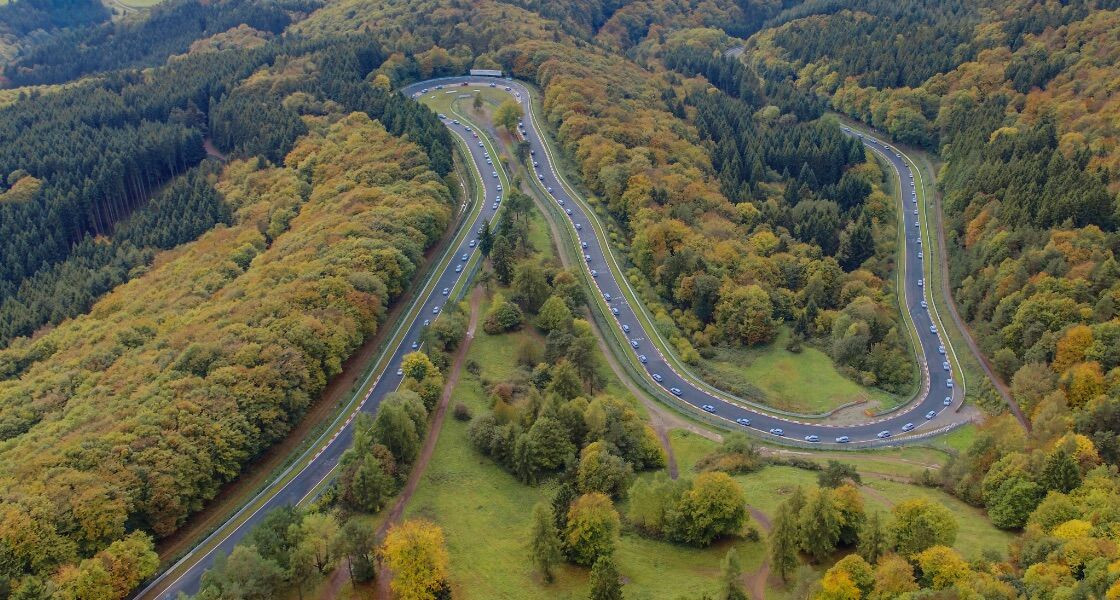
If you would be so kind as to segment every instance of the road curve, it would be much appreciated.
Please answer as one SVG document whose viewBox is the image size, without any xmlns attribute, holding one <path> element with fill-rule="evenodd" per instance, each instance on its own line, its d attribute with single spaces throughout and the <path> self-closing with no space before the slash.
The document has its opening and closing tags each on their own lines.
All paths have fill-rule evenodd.
<svg viewBox="0 0 1120 600">
<path fill-rule="evenodd" d="M 650 382 L 667 395 L 672 393 L 695 408 L 727 421 L 730 427 L 748 427 L 767 436 L 773 428 L 780 428 L 785 438 L 819 437 L 822 443 L 835 443 L 837 437 L 845 436 L 852 442 L 888 442 L 876 436 L 884 430 L 896 436 L 908 422 L 914 424 L 913 434 L 933 428 L 924 416 L 932 410 L 934 417 L 950 408 L 943 399 L 956 397 L 947 385 L 952 372 L 941 368 L 945 356 L 938 351 L 941 341 L 937 333 L 930 332 L 931 316 L 921 304 L 923 295 L 918 219 L 921 215 L 913 215 L 915 187 L 910 166 L 894 150 L 880 141 L 864 137 L 863 142 L 886 159 L 897 173 L 901 184 L 906 225 L 904 289 L 905 305 L 915 321 L 923 374 L 923 387 L 918 397 L 904 408 L 868 422 L 850 426 L 832 426 L 776 416 L 748 406 L 746 402 L 712 388 L 685 371 L 675 359 L 665 357 L 649 339 L 658 332 L 646 330 L 623 295 L 608 259 L 615 264 L 604 241 L 596 236 L 591 213 L 558 174 L 551 150 L 538 129 L 529 91 L 521 82 L 493 78 L 457 77 L 414 83 L 401 91 L 412 98 L 421 93 L 451 93 L 463 86 L 498 86 L 520 102 L 528 115 L 520 133 L 529 142 L 539 183 L 568 216 L 570 224 L 579 235 L 585 258 L 584 265 L 601 295 L 607 299 L 617 327 L 624 332 L 636 356 L 642 357 Z M 202 574 L 220 554 L 228 554 L 271 510 L 304 501 L 329 477 L 353 438 L 354 411 L 342 416 L 291 469 L 262 491 L 222 527 L 153 582 L 135 594 L 135 598 L 173 599 L 180 593 L 196 594 Z M 510 186 L 508 176 L 489 152 L 494 149 L 492 142 L 449 116 L 442 121 L 467 147 L 484 190 L 483 206 L 474 220 L 459 234 L 428 285 L 426 295 L 420 295 L 399 344 L 391 349 L 391 360 L 358 406 L 359 411 L 374 414 L 385 395 L 398 387 L 402 377 L 396 374 L 403 356 L 414 349 L 427 320 L 435 319 L 447 300 L 442 291 L 454 289 L 463 277 L 469 277 L 474 257 L 473 238 L 483 223 L 491 221 L 500 207 L 501 185 Z"/>
<path fill-rule="evenodd" d="M 831 425 L 775 415 L 710 386 L 689 373 L 675 357 L 665 357 L 650 338 L 660 334 L 645 327 L 625 298 L 620 285 L 628 285 L 610 266 L 617 263 L 603 239 L 597 237 L 593 214 L 561 177 L 553 159 L 553 151 L 540 132 L 527 86 L 515 80 L 466 76 L 435 79 L 414 84 L 401 90 L 411 97 L 493 85 L 510 93 L 522 106 L 526 116 L 519 131 L 530 146 L 535 174 L 550 197 L 564 210 L 581 241 L 584 265 L 601 296 L 607 300 L 612 315 L 646 369 L 651 385 L 715 417 L 726 420 L 730 426 L 752 429 L 779 442 L 783 439 L 807 440 L 813 437 L 821 443 L 899 443 L 901 439 L 889 439 L 905 433 L 906 426 L 912 436 L 942 427 L 952 416 L 951 407 L 964 398 L 952 378 L 957 366 L 950 364 L 951 348 L 944 348 L 937 317 L 922 304 L 928 304 L 922 271 L 924 255 L 921 239 L 923 214 L 918 209 L 913 171 L 901 154 L 888 144 L 846 129 L 848 135 L 860 135 L 864 144 L 881 156 L 892 167 L 900 181 L 905 234 L 902 286 L 902 304 L 915 325 L 913 338 L 923 381 L 917 397 L 900 409 L 856 425 Z M 781 437 L 769 433 L 781 429 Z M 949 410 L 946 418 L 937 418 Z M 662 340 L 661 347 L 670 347 Z"/>
<path fill-rule="evenodd" d="M 173 599 L 181 592 L 194 595 L 198 590 L 202 574 L 219 554 L 227 555 L 272 509 L 300 503 L 314 493 L 321 483 L 330 476 L 340 457 L 350 445 L 353 435 L 353 421 L 357 410 L 342 416 L 324 435 L 326 446 L 316 443 L 308 453 L 313 455 L 309 463 L 299 459 L 295 465 L 303 465 L 292 478 L 282 476 L 262 491 L 229 521 L 208 537 L 198 548 L 214 545 L 207 550 L 199 550 L 189 553 L 166 572 L 136 594 L 135 598 Z M 425 325 L 437 318 L 448 298 L 444 292 L 454 290 L 462 278 L 470 276 L 474 271 L 476 233 L 482 224 L 491 220 L 496 212 L 493 202 L 501 193 L 498 188 L 509 185 L 508 177 L 501 168 L 487 165 L 489 146 L 481 146 L 477 134 L 468 127 L 447 122 L 448 127 L 462 142 L 469 151 L 484 191 L 483 205 L 476 218 L 467 224 L 450 246 L 433 275 L 427 295 L 419 295 L 416 306 L 408 315 L 404 316 L 406 332 L 394 348 L 386 370 L 378 374 L 375 383 L 357 407 L 362 412 L 374 414 L 385 395 L 397 389 L 403 378 L 397 373 L 404 355 L 415 350 Z M 234 525 L 230 523 L 244 517 L 246 513 L 250 515 Z"/>
</svg>

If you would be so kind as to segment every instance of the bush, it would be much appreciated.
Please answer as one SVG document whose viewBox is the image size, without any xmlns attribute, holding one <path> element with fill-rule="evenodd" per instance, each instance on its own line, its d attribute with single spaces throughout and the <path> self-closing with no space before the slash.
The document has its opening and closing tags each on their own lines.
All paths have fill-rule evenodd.
<svg viewBox="0 0 1120 600">
<path fill-rule="evenodd" d="M 471 409 L 462 403 L 458 403 L 454 406 L 453 413 L 453 417 L 457 420 L 463 422 L 471 420 L 472 416 Z"/>
</svg>

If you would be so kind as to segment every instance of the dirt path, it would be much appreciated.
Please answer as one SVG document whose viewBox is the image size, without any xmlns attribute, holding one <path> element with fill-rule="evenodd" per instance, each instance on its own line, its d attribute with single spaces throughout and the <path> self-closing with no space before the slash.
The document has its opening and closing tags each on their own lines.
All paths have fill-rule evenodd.
<svg viewBox="0 0 1120 600">
<path fill-rule="evenodd" d="M 407 291 L 395 302 L 375 335 L 365 341 L 353 355 L 344 362 L 342 371 L 330 381 L 317 400 L 283 440 L 275 444 L 263 454 L 248 463 L 238 478 L 222 487 L 217 495 L 173 534 L 157 542 L 157 549 L 161 562 L 165 564 L 185 552 L 210 531 L 225 521 L 251 494 L 255 494 L 276 471 L 291 458 L 292 452 L 310 436 L 312 432 L 333 415 L 339 404 L 359 381 L 387 338 L 392 334 L 402 314 L 411 302 L 416 292 L 430 272 L 431 268 L 458 231 L 458 227 L 452 227 L 445 234 L 442 240 L 426 253 L 424 267 L 417 273 Z"/>
<path fill-rule="evenodd" d="M 770 559 L 768 553 L 756 571 L 743 575 L 742 580 L 747 591 L 754 600 L 764 600 L 767 583 L 770 573 Z M 772 528 L 771 521 L 767 515 L 754 507 L 749 507 L 750 516 L 759 524 L 763 536 L 768 535 Z"/>
<path fill-rule="evenodd" d="M 951 289 L 947 259 L 947 250 L 941 194 L 934 186 L 931 194 L 936 215 L 938 243 L 941 250 L 938 261 L 941 278 L 942 295 L 949 310 L 950 315 L 972 353 L 977 359 L 989 380 L 1025 430 L 1030 431 L 1031 425 L 1010 393 L 1008 386 L 995 374 L 983 352 L 979 348 L 970 329 L 959 314 Z M 917 154 L 930 174 L 935 173 L 932 162 L 924 154 Z"/>
<path fill-rule="evenodd" d="M 399 521 L 407 504 L 414 493 L 433 455 L 453 392 L 458 383 L 477 325 L 484 292 L 481 287 L 475 287 L 470 296 L 470 317 L 466 336 L 457 349 L 441 396 L 432 416 L 431 423 L 422 448 L 405 484 L 376 533 L 377 540 L 383 539 L 390 526 Z M 348 576 L 346 569 L 335 568 L 319 596 L 320 600 L 337 599 Z M 391 598 L 390 583 L 392 574 L 382 568 L 377 577 L 377 598 Z"/>
</svg>

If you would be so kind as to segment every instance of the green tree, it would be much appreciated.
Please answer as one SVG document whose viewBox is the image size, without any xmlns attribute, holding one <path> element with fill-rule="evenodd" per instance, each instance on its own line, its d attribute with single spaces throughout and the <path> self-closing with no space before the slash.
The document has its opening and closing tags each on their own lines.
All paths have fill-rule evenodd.
<svg viewBox="0 0 1120 600">
<path fill-rule="evenodd" d="M 316 567 L 320 573 L 325 573 L 332 563 L 333 551 L 340 528 L 336 519 L 332 514 L 318 513 L 310 513 L 305 516 L 298 527 L 301 540 L 298 547 L 302 548 L 312 556 Z"/>
<path fill-rule="evenodd" d="M 394 494 L 396 489 L 396 483 L 391 474 L 387 471 L 379 458 L 371 452 L 363 457 L 349 482 L 349 489 L 345 495 L 354 503 L 354 508 L 369 512 L 376 512 L 382 509 L 386 500 Z"/>
<path fill-rule="evenodd" d="M 818 483 L 821 487 L 836 488 L 849 480 L 858 484 L 861 482 L 860 475 L 852 465 L 829 459 L 827 467 L 818 473 Z"/>
<path fill-rule="evenodd" d="M 499 234 L 494 239 L 489 255 L 492 266 L 499 282 L 503 285 L 509 285 L 512 279 L 514 263 L 514 246 L 508 237 Z"/>
<path fill-rule="evenodd" d="M 619 498 L 623 496 L 633 477 L 632 467 L 620 457 L 610 452 L 604 442 L 598 440 L 588 445 L 581 451 L 577 474 L 578 487 L 582 493 L 601 492 L 613 498 Z"/>
<path fill-rule="evenodd" d="M 748 597 L 740 581 L 742 569 L 736 549 L 733 547 L 728 550 L 721 564 L 721 584 L 722 588 L 717 598 L 719 600 L 748 600 Z"/>
<path fill-rule="evenodd" d="M 551 293 L 544 271 L 535 261 L 525 260 L 517 265 L 512 283 L 513 296 L 527 312 L 534 314 L 538 312 Z"/>
<path fill-rule="evenodd" d="M 551 582 L 553 578 L 552 568 L 562 559 L 561 544 L 552 509 L 547 504 L 540 502 L 534 506 L 532 516 L 532 524 L 529 536 L 529 548 L 530 558 L 547 582 Z"/>
<path fill-rule="evenodd" d="M 1064 493 L 1068 493 L 1080 486 L 1081 482 L 1080 470 L 1076 462 L 1065 447 L 1058 447 L 1047 456 L 1041 475 L 1040 482 L 1047 491 L 1053 490 Z"/>
<path fill-rule="evenodd" d="M 818 488 L 811 493 L 799 516 L 802 539 L 801 546 L 814 561 L 819 563 L 828 557 L 836 548 L 840 535 L 842 524 L 842 517 L 834 501 L 831 491 L 827 488 Z"/>
<path fill-rule="evenodd" d="M 297 590 L 300 600 L 302 600 L 304 590 L 312 580 L 319 572 L 314 549 L 308 545 L 302 544 L 291 549 L 289 554 L 287 576 L 289 581 Z"/>
<path fill-rule="evenodd" d="M 511 98 L 503 102 L 495 111 L 493 117 L 495 124 L 504 127 L 511 133 L 515 131 L 519 122 L 523 117 L 523 110 L 519 103 Z"/>
<path fill-rule="evenodd" d="M 401 368 L 405 376 L 418 382 L 423 380 L 431 374 L 439 372 L 438 370 L 425 353 L 417 351 L 404 355 L 401 362 Z"/>
<path fill-rule="evenodd" d="M 342 525 L 338 540 L 338 550 L 345 555 L 348 573 L 353 583 L 359 583 L 371 580 L 374 576 L 373 555 L 377 546 L 376 531 L 361 519 L 351 518 Z"/>
<path fill-rule="evenodd" d="M 789 573 L 798 565 L 798 552 L 800 545 L 800 535 L 796 512 L 791 501 L 787 500 L 779 506 L 769 538 L 769 546 L 771 563 L 783 581 L 787 581 Z"/>
<path fill-rule="evenodd" d="M 866 520 L 861 530 L 857 547 L 857 553 L 870 564 L 875 564 L 889 549 L 889 541 L 887 537 L 887 533 L 883 527 L 881 513 L 876 511 Z"/>
<path fill-rule="evenodd" d="M 870 596 L 871 600 L 893 600 L 909 592 L 917 591 L 919 587 L 914 578 L 913 568 L 909 562 L 896 554 L 889 554 L 881 557 L 876 567 L 874 575 L 875 581 L 874 590 Z"/>
<path fill-rule="evenodd" d="M 904 557 L 909 557 L 937 545 L 950 546 L 955 542 L 958 526 L 951 513 L 944 507 L 924 499 L 910 499 L 900 503 L 892 509 L 892 518 L 888 530 L 895 550 Z"/>
<path fill-rule="evenodd" d="M 521 309 L 514 303 L 507 300 L 500 294 L 496 294 L 492 301 L 491 307 L 485 317 L 483 327 L 486 332 L 492 335 L 514 330 L 520 327 L 523 321 L 523 315 Z"/>
<path fill-rule="evenodd" d="M 228 557 L 222 554 L 216 558 L 212 567 L 204 573 L 201 579 L 199 593 L 195 596 L 199 600 L 223 600 L 227 598 L 238 598 L 246 600 L 269 600 L 276 597 L 283 588 L 285 572 L 273 561 L 262 558 L 253 546 L 236 545 Z"/>
<path fill-rule="evenodd" d="M 672 508 L 667 516 L 666 534 L 671 540 L 702 547 L 707 546 L 718 537 L 738 534 L 746 522 L 747 514 L 743 492 L 737 483 L 726 473 L 715 471 L 700 474 L 693 482 L 691 489 L 684 493 L 676 506 Z"/>
<path fill-rule="evenodd" d="M 483 101 L 481 95 L 482 94 L 475 94 L 472 103 L 473 108 L 477 111 L 481 109 L 483 105 Z"/>
<path fill-rule="evenodd" d="M 537 326 L 547 334 L 555 330 L 565 331 L 571 328 L 573 319 L 571 311 L 565 301 L 557 295 L 551 295 L 543 304 L 540 309 L 537 320 Z"/>
<path fill-rule="evenodd" d="M 1015 529 L 1022 528 L 1031 514 L 1041 501 L 1045 493 L 1044 489 L 1034 482 L 1021 478 L 1012 478 L 1003 482 L 987 501 L 988 515 L 992 523 L 998 527 L 1006 529 Z"/>
<path fill-rule="evenodd" d="M 418 428 L 415 416 L 417 409 L 422 415 L 425 411 L 417 395 L 411 392 L 396 392 L 387 395 L 382 401 L 373 424 L 373 434 L 378 443 L 385 445 L 400 463 L 411 463 L 419 452 L 423 431 Z"/>
<path fill-rule="evenodd" d="M 620 519 L 609 498 L 604 494 L 593 492 L 576 498 L 569 509 L 564 537 L 564 547 L 570 559 L 576 564 L 583 566 L 591 566 L 599 557 L 613 554 L 620 528 Z"/>
<path fill-rule="evenodd" d="M 565 400 L 569 400 L 578 396 L 583 392 L 582 384 L 574 367 L 565 360 L 556 365 L 552 370 L 552 380 L 548 387 L 549 392 Z"/>
<path fill-rule="evenodd" d="M 590 600 L 619 600 L 623 599 L 622 586 L 618 570 L 615 566 L 613 558 L 609 553 L 596 559 L 592 568 L 590 578 Z"/>
<path fill-rule="evenodd" d="M 483 228 L 479 238 L 478 246 L 483 256 L 488 257 L 493 247 L 494 241 L 494 237 L 490 227 L 490 223 L 488 221 L 483 224 Z"/>
</svg>

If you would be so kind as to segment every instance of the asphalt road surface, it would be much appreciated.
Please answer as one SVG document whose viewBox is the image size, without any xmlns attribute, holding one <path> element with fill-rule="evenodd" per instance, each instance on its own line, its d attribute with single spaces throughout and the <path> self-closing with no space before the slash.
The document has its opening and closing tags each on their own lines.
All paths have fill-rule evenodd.
<svg viewBox="0 0 1120 600">
<path fill-rule="evenodd" d="M 824 443 L 862 442 L 886 442 L 881 431 L 897 436 L 910 423 L 915 433 L 933 428 L 930 423 L 941 411 L 950 410 L 955 390 L 949 386 L 951 371 L 945 369 L 940 334 L 932 331 L 930 314 L 922 304 L 923 292 L 920 239 L 913 176 L 907 163 L 884 143 L 865 137 L 863 142 L 883 155 L 892 165 L 902 182 L 906 223 L 905 304 L 916 324 L 922 361 L 923 384 L 919 397 L 902 409 L 859 425 L 833 426 L 781 417 L 751 408 L 743 402 L 675 369 L 650 341 L 650 334 L 636 317 L 606 261 L 606 243 L 598 238 L 582 202 L 576 202 L 557 174 L 550 146 L 546 146 L 533 118 L 528 89 L 515 80 L 476 77 L 455 77 L 417 83 L 401 90 L 407 95 L 460 92 L 464 86 L 472 89 L 493 85 L 520 102 L 526 114 L 520 133 L 530 143 L 536 176 L 551 198 L 566 213 L 581 240 L 584 264 L 599 292 L 607 299 L 617 327 L 624 331 L 633 351 L 641 360 L 653 385 L 716 417 L 726 419 L 732 427 L 750 427 L 768 436 L 780 428 L 783 438 L 814 439 Z M 172 599 L 180 593 L 195 594 L 203 573 L 219 554 L 227 554 L 273 509 L 298 503 L 309 497 L 330 474 L 353 439 L 352 413 L 321 450 L 314 448 L 311 462 L 297 461 L 299 471 L 285 483 L 272 484 L 234 518 L 240 523 L 219 528 L 200 547 L 211 546 L 188 555 L 134 597 Z M 436 319 L 448 299 L 443 290 L 453 290 L 458 282 L 471 271 L 467 263 L 477 249 L 473 243 L 482 224 L 493 219 L 505 191 L 498 188 L 509 180 L 477 132 L 448 114 L 442 121 L 467 146 L 486 192 L 482 210 L 447 262 L 440 265 L 437 279 L 399 345 L 393 349 L 388 369 L 381 373 L 360 406 L 361 412 L 375 413 L 383 397 L 398 387 L 403 377 L 397 374 L 403 356 L 414 349 L 427 322 Z"/>
<path fill-rule="evenodd" d="M 600 293 L 607 300 L 615 320 L 644 366 L 652 383 L 697 408 L 739 427 L 754 429 L 779 441 L 783 438 L 830 444 L 866 442 L 886 443 L 897 435 L 922 433 L 947 424 L 937 417 L 959 401 L 942 336 L 925 304 L 922 265 L 925 258 L 921 241 L 920 212 L 917 204 L 914 174 L 902 156 L 885 143 L 861 135 L 863 143 L 884 157 L 896 172 L 902 184 L 903 204 L 900 208 L 905 218 L 904 304 L 916 325 L 922 384 L 918 396 L 900 409 L 862 423 L 850 425 L 832 425 L 773 414 L 754 407 L 689 375 L 663 356 L 649 338 L 657 333 L 645 329 L 624 296 L 608 265 L 606 243 L 598 238 L 584 204 L 574 200 L 568 187 L 563 185 L 554 164 L 551 147 L 546 145 L 534 119 L 528 88 L 514 80 L 466 76 L 443 78 L 419 83 L 401 90 L 411 96 L 472 90 L 493 85 L 520 102 L 526 115 L 518 131 L 531 147 L 535 174 L 550 196 L 566 213 L 581 239 L 584 263 Z M 847 135 L 859 135 L 845 128 Z M 445 122 L 454 127 L 449 118 Z"/>
</svg>

